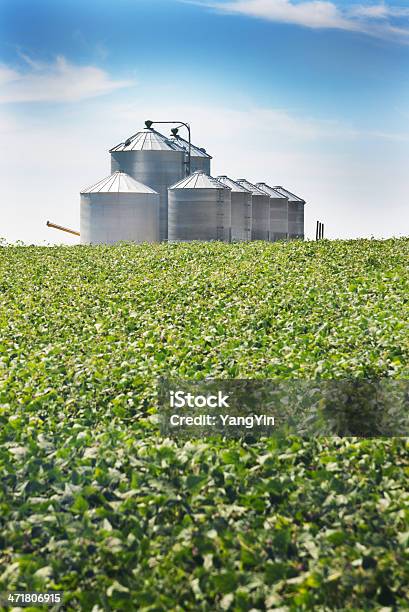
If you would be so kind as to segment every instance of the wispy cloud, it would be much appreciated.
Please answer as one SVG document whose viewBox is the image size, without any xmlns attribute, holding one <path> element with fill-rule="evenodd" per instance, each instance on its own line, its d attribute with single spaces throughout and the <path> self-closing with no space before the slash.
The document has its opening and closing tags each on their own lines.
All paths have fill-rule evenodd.
<svg viewBox="0 0 409 612">
<path fill-rule="evenodd" d="M 207 6 L 223 11 L 234 13 L 238 13 L 246 15 L 275 21 L 298 24 L 312 28 L 339 28 L 351 30 L 357 29 L 357 26 L 352 20 L 345 18 L 341 10 L 334 3 L 318 0 L 310 0 L 299 3 L 295 3 L 290 0 L 232 0 L 225 2 L 209 2 Z"/>
<path fill-rule="evenodd" d="M 351 16 L 363 17 L 371 19 L 375 19 L 402 18 L 409 17 L 409 8 L 392 6 L 384 3 L 379 4 L 363 5 L 359 5 L 351 9 L 350 12 Z"/>
<path fill-rule="evenodd" d="M 341 3 L 324 0 L 226 0 L 181 0 L 195 3 L 205 7 L 232 14 L 239 14 L 271 21 L 298 25 L 315 29 L 338 29 L 359 32 L 381 37 L 399 35 L 399 42 L 409 42 L 409 9 L 393 6 L 385 3 L 371 4 L 364 4 L 353 7 L 345 7 Z"/>
<path fill-rule="evenodd" d="M 70 63 L 62 56 L 58 56 L 53 63 L 45 63 L 36 61 L 24 54 L 20 54 L 27 66 L 26 70 L 17 70 L 4 64 L 0 64 L 0 83 L 2 87 L 0 94 L 0 103 L 35 102 L 73 102 L 104 95 L 119 89 L 132 85 L 130 80 L 114 80 L 103 70 L 94 66 L 83 66 Z"/>
</svg>

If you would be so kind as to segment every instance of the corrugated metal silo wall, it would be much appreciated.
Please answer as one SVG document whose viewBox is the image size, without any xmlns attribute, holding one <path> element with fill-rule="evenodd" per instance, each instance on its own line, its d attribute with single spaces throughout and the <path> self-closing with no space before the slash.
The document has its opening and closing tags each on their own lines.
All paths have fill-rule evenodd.
<svg viewBox="0 0 409 612">
<path fill-rule="evenodd" d="M 127 173 L 137 180 L 150 187 L 159 193 L 160 197 L 159 218 L 159 232 L 161 241 L 168 239 L 168 187 L 185 177 L 185 156 L 183 151 L 163 150 L 133 150 L 129 151 L 111 151 L 111 172 L 121 170 Z"/>
<path fill-rule="evenodd" d="M 252 196 L 252 240 L 269 240 L 270 224 L 270 198 L 268 195 L 264 195 L 253 193 Z"/>
<path fill-rule="evenodd" d="M 304 204 L 300 202 L 290 200 L 288 204 L 288 216 L 289 238 L 291 240 L 300 239 L 304 239 Z"/>
<path fill-rule="evenodd" d="M 246 241 L 251 240 L 252 218 L 252 197 L 251 193 L 242 191 L 231 191 L 231 241 Z"/>
<path fill-rule="evenodd" d="M 184 188 L 170 190 L 168 199 L 169 205 L 169 240 L 176 241 L 186 241 L 199 240 L 203 241 L 220 240 L 229 243 L 231 232 L 231 197 L 230 190 L 224 189 L 207 189 Z"/>
<path fill-rule="evenodd" d="M 119 241 L 131 241 L 139 243 L 146 242 L 159 242 L 159 234 L 158 216 L 159 208 L 159 194 L 147 193 L 116 193 L 90 193 L 81 195 L 80 210 L 80 228 L 81 244 L 112 244 Z"/>
<path fill-rule="evenodd" d="M 284 198 L 275 198 L 270 195 L 270 241 L 286 240 L 288 236 L 288 199 Z"/>
<path fill-rule="evenodd" d="M 296 221 L 295 226 L 296 226 L 297 238 L 300 239 L 304 240 L 304 204 L 300 202 L 297 203 Z"/>
<path fill-rule="evenodd" d="M 297 204 L 293 201 L 289 201 L 288 206 L 288 234 L 289 240 L 293 240 L 297 238 L 296 227 L 296 222 Z"/>
</svg>

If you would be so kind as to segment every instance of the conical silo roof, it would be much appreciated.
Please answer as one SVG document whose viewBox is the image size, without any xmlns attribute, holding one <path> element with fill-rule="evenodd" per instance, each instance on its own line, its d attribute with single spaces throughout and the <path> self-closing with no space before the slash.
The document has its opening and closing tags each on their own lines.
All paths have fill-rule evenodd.
<svg viewBox="0 0 409 612">
<path fill-rule="evenodd" d="M 146 193 L 157 194 L 157 192 L 144 184 L 137 181 L 127 174 L 121 171 L 116 171 L 111 175 L 101 180 L 95 184 L 85 189 L 81 190 L 80 194 L 97 193 Z"/>
<path fill-rule="evenodd" d="M 171 189 L 229 189 L 223 184 L 214 178 L 201 171 L 197 171 L 178 182 L 170 187 L 168 188 Z"/>
<path fill-rule="evenodd" d="M 246 188 L 246 187 L 230 178 L 225 175 L 217 176 L 217 180 L 223 184 L 224 185 L 230 188 L 232 192 L 251 193 L 251 190 Z"/>
<path fill-rule="evenodd" d="M 256 184 L 256 186 L 271 197 L 274 198 L 287 199 L 287 196 L 266 184 L 267 183 L 261 182 Z"/>
<path fill-rule="evenodd" d="M 236 183 L 237 182 L 248 190 L 254 195 L 261 195 L 265 196 L 267 194 L 255 185 L 249 182 L 248 180 L 244 179 L 237 179 Z"/>
<path fill-rule="evenodd" d="M 212 156 L 206 152 L 206 150 L 195 145 L 191 143 L 190 148 L 191 146 L 191 157 L 200 157 L 212 159 Z M 179 136 L 171 136 L 170 138 L 171 142 L 175 143 L 175 144 L 184 149 L 187 153 L 189 149 L 189 142 L 183 138 Z"/>
<path fill-rule="evenodd" d="M 159 150 L 165 151 L 168 150 L 182 151 L 181 147 L 162 134 L 150 128 L 146 128 L 131 136 L 123 142 L 110 149 L 110 152 L 119 151 L 136 151 Z"/>
<path fill-rule="evenodd" d="M 274 186 L 274 190 L 275 190 L 286 197 L 287 197 L 290 202 L 297 202 L 305 204 L 307 202 L 301 198 L 292 193 L 281 186 Z"/>
</svg>

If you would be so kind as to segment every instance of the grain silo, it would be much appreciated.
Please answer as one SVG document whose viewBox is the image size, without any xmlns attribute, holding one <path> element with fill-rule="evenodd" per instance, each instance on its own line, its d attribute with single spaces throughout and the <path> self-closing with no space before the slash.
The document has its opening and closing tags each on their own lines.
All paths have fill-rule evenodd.
<svg viewBox="0 0 409 612">
<path fill-rule="evenodd" d="M 209 175 L 198 171 L 171 186 L 168 191 L 169 211 L 169 240 L 176 241 L 187 241 L 198 240 L 202 241 L 219 240 L 226 242 L 230 241 L 231 227 L 231 194 L 230 189 Z"/>
<path fill-rule="evenodd" d="M 239 179 L 235 181 L 247 189 L 252 192 L 252 240 L 269 240 L 270 224 L 270 197 L 255 185 L 244 179 Z"/>
<path fill-rule="evenodd" d="M 137 181 L 122 171 L 116 171 L 112 175 L 81 191 L 80 216 L 80 235 L 82 244 L 112 244 L 119 241 L 148 242 L 159 242 L 158 212 L 159 208 L 159 194 L 149 187 Z"/>
<path fill-rule="evenodd" d="M 256 183 L 257 187 L 270 196 L 270 241 L 286 240 L 288 237 L 288 198 L 265 183 Z"/>
<path fill-rule="evenodd" d="M 209 175 L 211 174 L 211 162 L 212 156 L 209 155 L 204 148 L 200 148 L 192 144 L 190 146 L 191 157 L 190 170 L 190 174 L 191 174 L 197 171 L 202 171 Z M 183 138 L 178 135 L 174 136 L 170 136 L 170 140 L 176 144 L 183 149 L 186 153 L 186 160 L 187 160 L 189 148 L 189 142 Z"/>
<path fill-rule="evenodd" d="M 183 178 L 186 174 L 186 160 L 185 151 L 169 139 L 155 130 L 146 128 L 130 137 L 122 143 L 110 149 L 111 157 L 111 172 L 122 170 L 138 181 L 150 187 L 159 193 L 160 197 L 159 226 L 160 240 L 167 240 L 168 206 L 168 187 Z"/>
<path fill-rule="evenodd" d="M 305 200 L 297 196 L 280 186 L 275 186 L 274 189 L 288 198 L 288 231 L 290 240 L 299 239 L 304 239 L 304 210 Z"/>
<path fill-rule="evenodd" d="M 252 219 L 252 193 L 242 185 L 224 175 L 217 177 L 217 180 L 231 189 L 231 241 L 247 241 L 251 240 Z"/>
</svg>

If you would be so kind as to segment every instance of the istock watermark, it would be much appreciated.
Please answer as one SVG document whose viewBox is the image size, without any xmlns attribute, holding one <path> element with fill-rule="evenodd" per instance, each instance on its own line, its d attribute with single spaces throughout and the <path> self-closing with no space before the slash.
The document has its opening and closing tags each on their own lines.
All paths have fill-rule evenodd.
<svg viewBox="0 0 409 612">
<path fill-rule="evenodd" d="M 159 380 L 158 397 L 158 409 L 162 434 L 188 438 L 218 435 L 233 437 L 254 437 L 292 434 L 304 436 L 380 437 L 409 436 L 409 381 L 386 378 L 377 380 L 359 379 L 323 380 L 247 380 L 239 379 L 225 380 L 207 379 L 202 381 L 163 379 Z"/>
<path fill-rule="evenodd" d="M 205 407 L 214 408 L 227 408 L 230 406 L 227 402 L 229 395 L 222 392 L 218 390 L 217 395 L 195 395 L 190 392 L 186 393 L 183 391 L 177 391 L 169 390 L 169 400 L 171 408 L 182 408 L 186 407 L 193 408 L 201 408 Z"/>
</svg>

